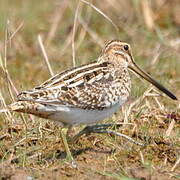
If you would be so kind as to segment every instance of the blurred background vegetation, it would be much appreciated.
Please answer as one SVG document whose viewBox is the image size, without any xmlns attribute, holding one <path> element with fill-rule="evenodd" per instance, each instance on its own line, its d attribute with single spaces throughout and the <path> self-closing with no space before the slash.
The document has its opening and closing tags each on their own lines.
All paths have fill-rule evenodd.
<svg viewBox="0 0 180 180">
<path fill-rule="evenodd" d="M 89 1 L 65 0 L 43 0 L 39 1 L 35 0 L 0 0 L 0 53 L 1 57 L 0 62 L 0 93 L 8 105 L 16 95 L 20 91 L 33 88 L 35 86 L 40 84 L 51 76 L 44 59 L 38 40 L 38 35 L 41 35 L 44 46 L 49 59 L 50 64 L 54 73 L 57 73 L 73 66 L 73 55 L 72 44 L 74 44 L 75 64 L 78 65 L 86 63 L 96 59 L 99 55 L 103 46 L 108 40 L 117 39 L 128 42 L 131 46 L 134 57 L 138 64 L 176 94 L 180 99 L 180 82 L 179 80 L 180 74 L 180 0 L 104 0 L 99 1 L 95 0 Z M 137 97 L 141 97 L 143 93 L 149 86 L 133 76 L 132 101 Z M 4 159 L 9 159 L 4 154 L 9 146 L 13 147 L 16 142 L 24 136 L 24 128 L 18 135 L 14 135 L 14 141 L 11 139 L 8 145 L 5 145 L 5 140 L 1 142 L 1 148 L 0 157 Z M 166 105 L 166 112 L 175 112 L 178 120 L 179 104 L 173 102 L 167 98 L 162 98 L 161 102 L 162 106 Z M 1 135 L 5 132 L 10 125 L 14 127 L 14 122 L 7 122 L 1 115 Z M 121 176 L 112 175 L 110 169 L 110 175 L 99 173 L 98 176 L 94 175 L 98 179 L 102 176 L 107 178 L 116 178 Z M 7 80 L 5 70 L 8 71 L 10 81 L 12 82 L 10 86 Z M 29 126 L 30 128 L 37 127 L 33 120 Z M 15 119 L 20 117 L 18 114 L 12 115 Z M 84 175 L 82 179 L 86 177 L 88 180 L 88 175 Z M 29 118 L 25 116 L 28 124 Z M 175 135 L 179 139 L 179 133 Z M 140 112 L 143 108 L 134 113 Z M 169 169 L 174 165 L 170 164 Z M 113 168 L 118 168 L 116 164 Z M 81 173 L 77 171 L 77 176 Z M 18 123 L 23 121 L 19 119 Z M 72 175 L 74 173 L 67 171 Z M 3 104 L 1 100 L 1 108 Z M 150 106 L 154 106 L 153 102 Z M 110 23 L 109 17 L 112 21 Z M 16 166 L 23 166 L 21 164 Z M 91 174 L 93 172 L 87 171 Z"/>
<path fill-rule="evenodd" d="M 120 30 L 118 32 L 111 23 L 99 13 L 86 4 L 81 2 L 79 7 L 74 40 L 76 53 L 76 63 L 77 65 L 91 61 L 97 58 L 105 41 L 113 39 L 119 39 L 127 42 L 131 44 L 136 61 L 148 68 L 160 80 L 165 78 L 168 85 L 167 77 L 170 80 L 174 74 L 178 73 L 177 59 L 179 55 L 178 50 L 180 27 L 179 12 L 180 14 L 179 4 L 179 0 L 155 0 L 150 1 L 130 0 L 126 1 L 108 0 L 102 1 L 92 1 L 94 5 L 111 18 Z M 44 45 L 46 50 L 54 72 L 58 72 L 72 66 L 72 50 L 71 45 L 75 14 L 77 5 L 77 1 L 68 1 L 64 0 L 54 1 L 43 0 L 39 1 L 33 0 L 29 1 L 17 0 L 0 0 L 0 10 L 1 14 L 0 19 L 0 45 L 2 58 L 4 54 L 3 50 L 6 26 L 8 30 L 9 37 L 14 33 L 19 26 L 21 26 L 8 45 L 7 53 L 8 69 L 18 90 L 30 88 L 40 83 L 45 79 L 49 78 L 49 74 L 44 63 L 37 39 L 38 34 L 42 35 Z M 158 54 L 158 60 L 154 60 Z M 160 69 L 154 72 L 154 68 Z M 158 64 L 160 68 L 155 65 Z"/>
</svg>

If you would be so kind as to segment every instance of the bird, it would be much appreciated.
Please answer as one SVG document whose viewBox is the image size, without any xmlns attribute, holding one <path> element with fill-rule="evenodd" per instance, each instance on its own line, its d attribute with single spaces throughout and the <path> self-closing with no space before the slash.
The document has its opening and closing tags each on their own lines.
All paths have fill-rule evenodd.
<svg viewBox="0 0 180 180">
<path fill-rule="evenodd" d="M 130 46 L 128 43 L 118 40 L 111 40 L 104 47 L 100 55 L 95 61 L 76 67 L 71 68 L 55 75 L 40 85 L 30 90 L 22 91 L 17 97 L 17 101 L 7 106 L 6 110 L 32 114 L 39 117 L 51 120 L 58 123 L 62 126 L 61 131 L 61 136 L 66 152 L 66 159 L 71 162 L 74 167 L 76 167 L 76 163 L 69 148 L 67 135 L 69 131 L 73 126 L 77 126 L 81 124 L 88 125 L 85 129 L 77 135 L 75 139 L 80 136 L 85 132 L 89 130 L 87 127 L 92 127 L 88 124 L 97 124 L 98 122 L 110 117 L 119 110 L 122 105 L 126 102 L 131 92 L 131 77 L 129 72 L 132 71 L 140 77 L 143 78 L 152 84 L 172 99 L 177 101 L 177 97 L 167 89 L 155 80 L 135 63 Z M 94 125 L 91 130 L 98 133 L 101 128 L 104 130 L 109 125 L 99 126 Z"/>
</svg>

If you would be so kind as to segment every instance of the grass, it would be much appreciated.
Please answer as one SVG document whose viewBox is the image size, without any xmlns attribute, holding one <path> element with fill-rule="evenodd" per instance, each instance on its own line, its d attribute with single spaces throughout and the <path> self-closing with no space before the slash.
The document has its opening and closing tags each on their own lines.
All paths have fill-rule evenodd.
<svg viewBox="0 0 180 180">
<path fill-rule="evenodd" d="M 87 63 L 97 58 L 105 41 L 113 39 L 120 39 L 131 44 L 134 57 L 137 63 L 180 98 L 179 83 L 180 72 L 179 57 L 180 46 L 179 39 L 179 23 L 175 16 L 178 1 L 153 1 L 146 5 L 145 11 L 153 11 L 153 16 L 151 13 L 147 15 L 143 14 L 143 1 L 116 1 L 105 0 L 105 3 L 93 2 L 95 9 L 80 1 L 79 11 L 76 10 L 78 1 L 56 1 L 52 2 L 46 1 L 15 1 L 0 1 L 0 8 L 1 13 L 0 22 L 0 51 L 1 55 L 0 64 L 0 79 L 1 107 L 4 107 L 3 100 L 8 105 L 16 95 L 15 88 L 19 92 L 26 89 L 30 89 L 49 78 L 50 74 L 39 45 L 38 37 L 40 33 L 53 72 L 57 73 L 73 66 L 72 55 L 72 33 L 74 32 L 75 61 L 76 65 Z M 65 154 L 57 125 L 49 121 L 32 116 L 15 113 L 0 115 L 0 179 L 21 179 L 29 177 L 36 179 L 78 179 L 149 179 L 179 179 L 180 173 L 179 165 L 180 137 L 179 131 L 180 123 L 179 101 L 175 102 L 164 96 L 155 96 L 158 92 L 147 83 L 132 75 L 133 84 L 131 97 L 124 107 L 110 119 L 105 121 L 109 123 L 127 123 L 117 130 L 140 142 L 145 142 L 149 145 L 142 148 L 118 137 L 105 135 L 93 134 L 89 136 L 84 136 L 75 144 L 70 146 L 78 165 L 78 169 L 72 169 L 64 159 Z M 23 22 L 23 25 L 13 37 L 9 43 L 4 44 L 6 30 L 8 30 L 8 39 Z M 7 70 L 13 85 L 9 85 L 4 70 Z M 102 12 L 120 29 L 117 30 Z M 153 21 L 153 27 L 149 26 L 148 17 Z M 83 126 L 74 128 L 74 133 L 79 131 Z M 76 11 L 77 19 L 75 27 L 74 20 Z M 7 67 L 3 66 L 7 58 Z M 7 53 L 3 50 L 7 47 Z M 101 10 L 100 14 L 96 8 Z M 160 2 L 164 2 L 160 7 Z M 9 19 L 8 27 L 6 24 Z"/>
</svg>

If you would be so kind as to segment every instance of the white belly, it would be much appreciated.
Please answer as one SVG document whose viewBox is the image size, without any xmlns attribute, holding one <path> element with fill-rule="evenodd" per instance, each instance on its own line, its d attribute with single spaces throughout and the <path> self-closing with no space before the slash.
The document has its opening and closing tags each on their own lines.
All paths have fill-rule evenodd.
<svg viewBox="0 0 180 180">
<path fill-rule="evenodd" d="M 112 106 L 108 108 L 106 108 L 102 110 L 86 110 L 78 108 L 72 108 L 61 105 L 53 106 L 46 106 L 46 113 L 49 112 L 48 119 L 54 120 L 55 121 L 59 123 L 73 125 L 73 126 L 81 124 L 89 124 L 96 123 L 109 117 L 113 115 L 112 114 L 116 112 L 125 101 L 120 101 L 122 102 L 118 102 Z"/>
</svg>

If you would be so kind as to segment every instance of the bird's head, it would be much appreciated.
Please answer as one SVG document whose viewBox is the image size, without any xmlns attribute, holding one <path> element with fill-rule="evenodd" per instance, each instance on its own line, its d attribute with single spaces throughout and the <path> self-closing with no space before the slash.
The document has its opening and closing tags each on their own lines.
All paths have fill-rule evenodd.
<svg viewBox="0 0 180 180">
<path fill-rule="evenodd" d="M 177 100 L 176 96 L 175 96 L 168 90 L 163 86 L 155 80 L 148 74 L 139 67 L 135 62 L 132 55 L 130 45 L 124 42 L 117 40 L 113 40 L 109 42 L 108 42 L 103 50 L 101 55 L 101 59 L 105 59 L 105 61 L 107 61 L 113 64 L 117 67 L 119 67 L 119 70 L 121 70 L 121 68 L 127 68 L 146 80 L 155 86 L 160 90 L 164 92 L 167 95 L 174 100 Z"/>
</svg>

